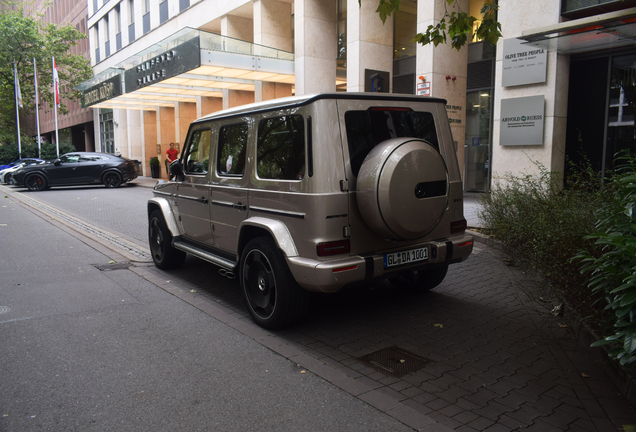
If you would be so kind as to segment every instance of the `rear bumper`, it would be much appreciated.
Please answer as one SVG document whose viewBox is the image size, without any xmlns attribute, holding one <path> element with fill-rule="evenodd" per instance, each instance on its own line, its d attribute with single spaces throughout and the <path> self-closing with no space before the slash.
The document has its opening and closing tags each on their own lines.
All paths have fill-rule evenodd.
<svg viewBox="0 0 636 432">
<path fill-rule="evenodd" d="M 426 242 L 419 245 L 411 245 L 409 249 L 425 246 L 429 247 L 429 260 L 387 268 L 384 267 L 384 254 L 376 254 L 360 256 L 354 256 L 328 261 L 319 261 L 311 259 L 296 257 L 287 257 L 287 263 L 296 281 L 304 288 L 310 291 L 325 292 L 335 292 L 348 285 L 352 285 L 379 279 L 388 278 L 404 270 L 421 269 L 461 262 L 468 258 L 473 248 L 473 235 L 464 235 L 445 240 Z"/>
</svg>

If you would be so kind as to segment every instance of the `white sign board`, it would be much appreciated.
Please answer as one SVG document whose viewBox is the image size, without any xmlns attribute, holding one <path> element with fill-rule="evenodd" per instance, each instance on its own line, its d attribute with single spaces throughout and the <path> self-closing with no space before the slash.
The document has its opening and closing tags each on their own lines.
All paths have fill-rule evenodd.
<svg viewBox="0 0 636 432">
<path fill-rule="evenodd" d="M 546 82 L 547 70 L 547 49 L 532 46 L 516 38 L 512 38 L 503 40 L 503 60 L 502 83 L 504 87 L 541 83 Z"/>
<path fill-rule="evenodd" d="M 500 140 L 500 145 L 505 146 L 538 145 L 543 145 L 544 117 L 544 113 L 545 99 L 543 95 L 536 96 L 506 99 L 501 99 Z"/>
</svg>

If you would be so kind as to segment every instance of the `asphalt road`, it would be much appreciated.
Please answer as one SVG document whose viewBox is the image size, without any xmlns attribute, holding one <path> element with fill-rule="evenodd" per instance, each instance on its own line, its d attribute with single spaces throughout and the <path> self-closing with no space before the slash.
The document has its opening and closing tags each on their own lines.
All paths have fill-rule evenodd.
<svg viewBox="0 0 636 432">
<path fill-rule="evenodd" d="M 152 195 L 149 188 L 136 186 L 112 190 L 101 187 L 63 188 L 37 193 L 8 189 L 0 214 L 0 305 L 12 306 L 10 312 L 0 313 L 0 347 L 0 371 L 10 379 L 0 379 L 0 405 L 10 416 L 0 418 L 0 431 L 9 430 L 172 430 L 175 426 L 185 430 L 398 430 L 405 426 L 424 431 L 613 431 L 636 423 L 636 412 L 624 396 L 635 388 L 614 373 L 600 350 L 589 350 L 590 337 L 580 322 L 550 312 L 559 302 L 522 268 L 514 267 L 499 250 L 478 243 L 468 261 L 452 266 L 445 281 L 430 293 L 415 297 L 381 282 L 366 289 L 314 297 L 306 320 L 279 333 L 262 330 L 250 321 L 235 281 L 219 276 L 216 266 L 189 257 L 181 269 L 165 272 L 112 246 L 112 236 L 146 249 L 146 200 Z M 427 365 L 398 379 L 360 362 L 361 357 L 395 345 L 431 361 Z M 13 198 L 27 199 L 41 211 L 53 207 L 59 211 L 38 216 L 17 204 L 5 204 Z M 131 264 L 128 270 L 97 271 L 94 265 L 112 261 Z M 45 416 L 45 426 L 29 427 L 37 416 Z"/>
<path fill-rule="evenodd" d="M 164 290 L 129 269 L 101 271 L 97 267 L 122 258 L 103 246 L 73 232 L 53 218 L 35 213 L 6 196 L 0 208 L 0 351 L 0 431 L 244 431 L 248 430 L 271 431 L 329 430 L 394 431 L 411 429 L 385 414 Z M 118 200 L 106 205 L 101 196 L 108 193 L 110 198 L 125 191 L 143 208 L 149 190 L 123 188 L 119 190 L 94 190 L 53 191 L 37 195 L 42 200 L 76 202 L 99 217 L 126 210 L 130 216 L 140 214 L 136 207 Z M 126 217 L 127 223 L 113 225 L 127 231 L 133 218 Z"/>
</svg>

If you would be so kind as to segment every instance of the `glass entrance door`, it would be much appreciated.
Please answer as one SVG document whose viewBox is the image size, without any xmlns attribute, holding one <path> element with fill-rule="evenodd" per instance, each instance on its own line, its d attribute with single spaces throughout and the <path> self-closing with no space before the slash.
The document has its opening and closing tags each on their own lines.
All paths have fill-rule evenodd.
<svg viewBox="0 0 636 432">
<path fill-rule="evenodd" d="M 489 185 L 491 130 L 491 108 L 492 90 L 467 91 L 466 112 L 465 157 L 465 171 L 464 184 L 465 190 L 472 191 L 486 191 Z"/>
<path fill-rule="evenodd" d="M 605 171 L 614 167 L 614 159 L 617 153 L 626 150 L 633 154 L 636 150 L 636 132 L 634 103 L 636 105 L 636 54 L 612 57 L 609 95 L 606 148 L 604 162 Z"/>
</svg>

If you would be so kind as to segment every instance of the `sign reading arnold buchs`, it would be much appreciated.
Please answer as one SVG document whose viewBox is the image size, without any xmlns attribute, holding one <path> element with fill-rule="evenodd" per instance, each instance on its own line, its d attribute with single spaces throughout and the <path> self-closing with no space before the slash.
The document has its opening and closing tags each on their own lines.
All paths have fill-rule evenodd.
<svg viewBox="0 0 636 432">
<path fill-rule="evenodd" d="M 512 38 L 503 40 L 503 58 L 502 85 L 505 87 L 538 83 L 542 83 L 546 81 L 547 71 L 547 50 L 543 48 L 531 46 L 516 38 Z"/>
<path fill-rule="evenodd" d="M 139 89 L 187 72 L 200 66 L 200 54 L 199 37 L 189 40 L 171 49 L 157 55 L 125 71 L 125 88 L 127 94 Z"/>
<path fill-rule="evenodd" d="M 82 92 L 81 97 L 81 104 L 82 108 L 86 108 L 101 102 L 121 95 L 121 75 L 116 75 Z"/>
<path fill-rule="evenodd" d="M 543 145 L 544 117 L 544 95 L 536 96 L 506 99 L 501 99 L 500 141 L 500 145 L 505 146 L 536 145 Z"/>
</svg>

